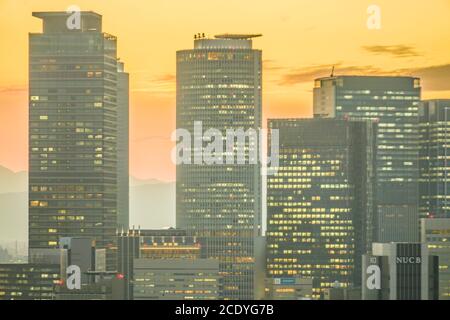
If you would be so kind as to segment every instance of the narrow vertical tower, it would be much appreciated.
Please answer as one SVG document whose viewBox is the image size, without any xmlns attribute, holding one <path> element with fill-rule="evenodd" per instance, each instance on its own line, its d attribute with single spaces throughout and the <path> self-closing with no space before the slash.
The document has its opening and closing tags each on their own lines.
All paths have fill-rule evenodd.
<svg viewBox="0 0 450 320">
<path fill-rule="evenodd" d="M 191 164 L 181 164 L 177 166 L 177 227 L 185 229 L 191 234 L 203 238 L 207 257 L 220 260 L 220 270 L 223 277 L 222 297 L 226 299 L 252 299 L 254 292 L 255 239 L 261 233 L 261 186 L 260 165 L 247 161 L 243 164 L 233 163 L 216 164 L 194 163 L 195 155 Z M 257 130 L 261 128 L 261 94 L 262 88 L 261 51 L 252 49 L 252 38 L 259 35 L 227 35 L 218 35 L 213 39 L 197 36 L 194 42 L 194 50 L 177 51 L 177 128 L 188 130 L 194 138 L 194 122 L 201 123 L 203 130 L 216 129 L 226 138 L 226 129 Z M 195 151 L 205 151 L 205 140 L 198 147 L 194 147 Z M 246 151 L 250 148 L 250 139 L 246 139 L 243 145 Z"/>
<path fill-rule="evenodd" d="M 118 220 L 118 168 L 117 144 L 118 132 L 118 71 L 116 52 L 116 37 L 102 32 L 102 16 L 93 12 L 80 12 L 79 24 L 69 25 L 68 20 L 72 15 L 65 12 L 37 12 L 32 15 L 43 20 L 43 32 L 29 35 L 29 249 L 58 248 L 60 237 L 72 237 L 81 236 L 95 239 L 98 248 L 111 248 L 115 246 L 115 237 Z M 115 268 L 114 255 L 108 254 L 108 268 Z"/>
<path fill-rule="evenodd" d="M 117 64 L 117 117 L 117 154 L 118 158 L 117 167 L 117 185 L 118 183 L 117 195 L 118 229 L 129 230 L 129 74 L 124 71 L 124 63 L 119 61 Z"/>
</svg>

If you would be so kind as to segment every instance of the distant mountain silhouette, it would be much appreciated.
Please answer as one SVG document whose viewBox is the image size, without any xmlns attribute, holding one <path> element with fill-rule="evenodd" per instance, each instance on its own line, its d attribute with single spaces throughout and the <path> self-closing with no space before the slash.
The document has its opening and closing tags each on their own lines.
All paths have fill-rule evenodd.
<svg viewBox="0 0 450 320">
<path fill-rule="evenodd" d="M 28 175 L 26 171 L 22 171 L 16 173 L 4 167 L 0 166 L 0 194 L 5 193 L 27 192 Z"/>
<path fill-rule="evenodd" d="M 163 182 L 153 179 L 143 180 L 130 177 L 130 226 L 141 227 L 141 229 L 154 229 L 171 227 L 175 225 L 175 182 Z M 27 186 L 28 181 L 27 172 L 19 172 L 15 173 L 4 167 L 0 166 L 0 243 L 17 240 L 26 242 L 28 229 L 28 212 L 27 205 L 28 201 Z"/>
</svg>

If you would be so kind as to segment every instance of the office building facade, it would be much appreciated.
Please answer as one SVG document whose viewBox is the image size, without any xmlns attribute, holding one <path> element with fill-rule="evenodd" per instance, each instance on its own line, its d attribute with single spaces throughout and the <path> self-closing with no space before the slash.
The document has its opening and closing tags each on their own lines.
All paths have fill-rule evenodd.
<svg viewBox="0 0 450 320">
<path fill-rule="evenodd" d="M 126 95 L 124 85 L 118 78 L 116 47 L 117 38 L 102 32 L 101 16 L 93 12 L 81 12 L 79 28 L 69 29 L 67 22 L 70 14 L 64 12 L 37 12 L 32 15 L 43 20 L 43 33 L 29 34 L 29 68 L 30 72 L 29 85 L 29 249 L 59 248 L 59 237 L 87 237 L 95 239 L 98 247 L 108 249 L 115 247 L 115 238 L 118 221 L 118 191 L 123 190 L 118 185 L 118 160 L 125 161 L 125 156 L 117 157 L 118 139 L 118 101 L 118 80 L 122 85 L 122 96 Z M 108 253 L 108 268 L 115 268 L 115 257 Z M 124 111 L 126 98 L 122 98 L 120 106 Z"/>
<path fill-rule="evenodd" d="M 219 259 L 221 275 L 223 276 L 223 299 L 252 299 L 254 295 L 255 238 L 261 234 L 261 187 L 260 164 L 251 163 L 249 155 L 245 156 L 245 164 L 238 164 L 236 159 L 233 164 L 208 163 L 200 156 L 207 148 L 206 140 L 195 138 L 194 128 L 196 123 L 201 125 L 204 130 L 215 129 L 225 138 L 227 130 L 258 131 L 261 127 L 262 115 L 261 108 L 262 68 L 261 51 L 252 48 L 252 35 L 220 35 L 213 39 L 197 36 L 192 50 L 177 51 L 177 129 L 187 130 L 195 139 L 194 145 L 190 150 L 192 162 L 177 164 L 176 200 L 177 228 L 185 229 L 189 234 L 204 239 L 207 257 Z M 237 142 L 232 148 L 225 151 L 215 150 L 214 154 L 219 157 L 231 152 L 235 154 L 238 147 L 247 151 L 255 146 L 255 141 L 249 138 L 242 142 Z"/>
<path fill-rule="evenodd" d="M 419 162 L 420 166 L 420 203 L 420 216 L 423 218 L 450 218 L 450 179 L 450 175 L 447 165 L 448 155 L 450 151 L 450 100 L 431 100 L 421 102 L 419 110 L 420 150 L 420 157 Z"/>
<path fill-rule="evenodd" d="M 54 298 L 55 287 L 60 284 L 60 266 L 57 264 L 0 264 L 0 300 L 53 300 Z"/>
<path fill-rule="evenodd" d="M 418 189 L 418 110 L 421 94 L 420 79 L 411 77 L 351 76 L 334 76 L 315 80 L 314 93 L 314 116 L 321 118 L 332 118 L 358 120 L 372 120 L 378 122 L 375 177 L 376 176 L 375 198 L 376 206 L 376 242 L 417 242 L 419 238 Z"/>
<path fill-rule="evenodd" d="M 374 126 L 371 122 L 328 119 L 269 119 L 269 130 L 279 130 L 279 167 L 277 173 L 267 178 L 267 277 L 272 278 L 294 277 L 313 278 L 313 299 L 323 298 L 324 290 L 331 287 L 337 283 L 344 288 L 359 285 L 361 268 L 360 257 L 365 252 L 366 244 L 372 241 L 367 235 L 371 233 L 372 217 L 370 202 L 373 179 L 369 165 L 374 163 L 371 159 L 374 151 L 374 144 L 367 139 Z"/>
<path fill-rule="evenodd" d="M 197 259 L 193 260 L 173 259 L 134 259 L 133 300 L 217 300 L 220 296 L 220 288 L 219 261 L 214 259 Z"/>
</svg>

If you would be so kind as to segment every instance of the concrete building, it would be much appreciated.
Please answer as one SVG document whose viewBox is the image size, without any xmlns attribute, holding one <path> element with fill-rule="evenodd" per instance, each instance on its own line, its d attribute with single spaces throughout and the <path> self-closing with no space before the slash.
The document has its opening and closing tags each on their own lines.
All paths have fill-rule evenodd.
<svg viewBox="0 0 450 320">
<path fill-rule="evenodd" d="M 206 151 L 207 141 L 195 138 L 195 125 L 200 123 L 205 130 L 214 129 L 225 138 L 227 129 L 258 132 L 262 124 L 262 52 L 252 48 L 252 38 L 260 35 L 245 35 L 229 34 L 216 36 L 212 40 L 201 35 L 195 36 L 194 49 L 177 51 L 177 129 L 184 129 L 194 137 L 194 146 L 189 149 L 190 160 L 177 165 L 177 181 L 176 185 L 177 201 L 177 228 L 185 229 L 191 235 L 204 239 L 207 257 L 220 259 L 220 269 L 223 276 L 223 297 L 230 299 L 254 299 L 254 287 L 255 239 L 261 235 L 261 185 L 260 162 L 251 163 L 250 156 L 246 153 L 244 164 L 238 164 L 235 157 L 237 149 L 248 151 L 258 145 L 251 137 L 242 142 L 233 143 L 233 147 L 222 150 L 214 150 L 213 155 L 219 158 L 231 153 L 235 159 L 234 164 L 206 163 L 201 155 Z"/>
<path fill-rule="evenodd" d="M 421 97 L 421 90 L 420 79 L 411 77 L 353 76 L 334 76 L 315 80 L 314 97 L 314 117 L 359 120 L 370 120 L 378 122 L 377 134 L 376 163 L 376 188 L 375 192 L 376 212 L 376 228 L 375 241 L 380 242 L 415 242 L 419 241 L 418 184 L 418 141 L 418 107 Z"/>
<path fill-rule="evenodd" d="M 430 255 L 426 244 L 416 243 L 374 243 L 372 253 L 363 256 L 362 291 L 362 300 L 437 300 L 439 295 L 439 281 L 438 256 Z"/>
<path fill-rule="evenodd" d="M 429 218 L 427 219 L 421 219 L 421 240 L 427 247 L 430 255 L 437 256 L 439 261 L 439 300 L 450 300 L 450 218 Z"/>
<path fill-rule="evenodd" d="M 134 259 L 134 283 L 133 292 L 134 300 L 216 300 L 220 298 L 219 261 L 212 259 L 199 259 L 193 260 L 171 259 Z"/>
<path fill-rule="evenodd" d="M 43 32 L 29 34 L 29 242 L 29 249 L 59 248 L 59 237 L 87 237 L 95 239 L 99 248 L 109 249 L 115 246 L 116 230 L 118 223 L 118 196 L 117 192 L 124 189 L 119 186 L 119 182 L 127 183 L 128 179 L 118 179 L 118 162 L 127 160 L 127 156 L 118 154 L 118 142 L 124 135 L 118 131 L 128 129 L 123 118 L 119 118 L 118 100 L 122 111 L 126 109 L 125 83 L 118 79 L 117 52 L 117 38 L 102 31 L 102 16 L 93 12 L 81 12 L 79 28 L 69 29 L 66 22 L 70 15 L 66 12 L 34 12 L 33 16 L 43 20 Z M 116 264 L 114 255 L 108 250 L 107 263 L 109 269 L 114 269 Z M 126 152 L 126 147 L 119 145 L 121 152 Z M 118 127 L 118 119 L 123 120 L 123 124 Z"/>
<path fill-rule="evenodd" d="M 269 130 L 279 130 L 279 167 L 277 173 L 267 177 L 267 277 L 280 278 L 296 277 L 313 278 L 313 299 L 322 298 L 325 289 L 333 286 L 336 281 L 346 288 L 360 285 L 361 256 L 366 250 L 372 231 L 372 202 L 373 167 L 373 142 L 368 138 L 373 129 L 373 124 L 369 122 L 328 119 L 269 119 Z"/>
</svg>

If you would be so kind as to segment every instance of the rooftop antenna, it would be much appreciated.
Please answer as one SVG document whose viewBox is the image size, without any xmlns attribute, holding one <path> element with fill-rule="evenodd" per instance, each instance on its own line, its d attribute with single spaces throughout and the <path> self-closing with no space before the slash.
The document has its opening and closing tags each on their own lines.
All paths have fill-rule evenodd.
<svg viewBox="0 0 450 320">
<path fill-rule="evenodd" d="M 334 74 L 335 66 L 332 66 L 331 77 L 334 77 Z"/>
</svg>

